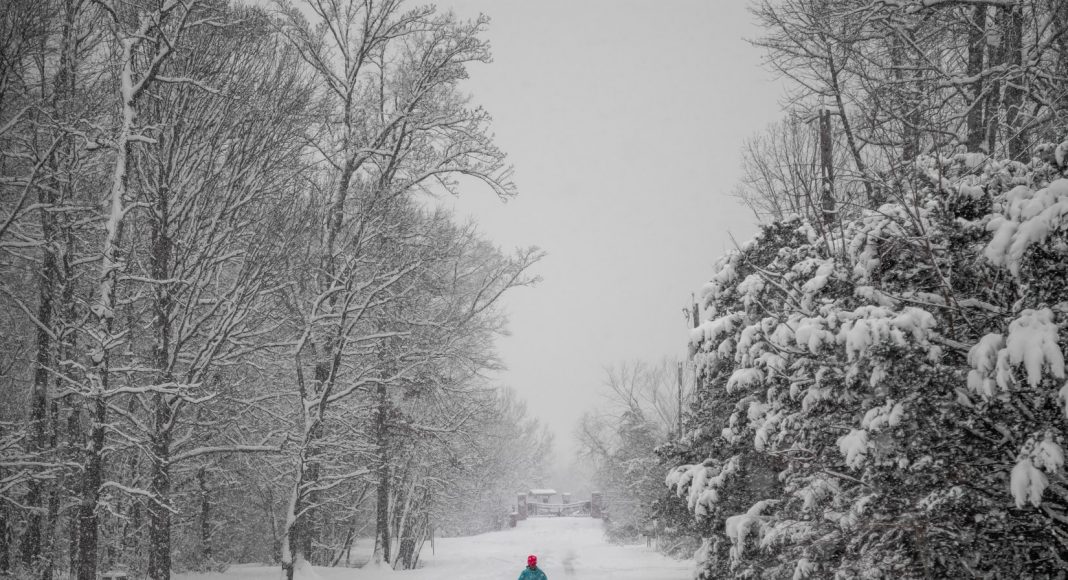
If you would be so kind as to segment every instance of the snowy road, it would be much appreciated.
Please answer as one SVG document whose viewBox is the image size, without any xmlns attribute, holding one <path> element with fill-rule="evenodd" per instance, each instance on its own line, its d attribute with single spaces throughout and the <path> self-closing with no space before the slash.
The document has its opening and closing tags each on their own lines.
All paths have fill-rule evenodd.
<svg viewBox="0 0 1068 580">
<path fill-rule="evenodd" d="M 421 569 L 403 572 L 315 568 L 316 575 L 323 580 L 512 580 L 519 575 L 528 554 L 538 554 L 540 564 L 550 580 L 690 580 L 692 562 L 674 560 L 662 556 L 643 546 L 617 546 L 606 543 L 603 538 L 600 521 L 588 518 L 543 518 L 524 521 L 515 529 L 462 538 L 447 538 L 436 541 L 436 554 L 425 553 Z M 177 576 L 177 580 L 270 580 L 278 577 L 278 570 L 260 567 L 235 567 L 225 574 L 193 574 Z"/>
</svg>

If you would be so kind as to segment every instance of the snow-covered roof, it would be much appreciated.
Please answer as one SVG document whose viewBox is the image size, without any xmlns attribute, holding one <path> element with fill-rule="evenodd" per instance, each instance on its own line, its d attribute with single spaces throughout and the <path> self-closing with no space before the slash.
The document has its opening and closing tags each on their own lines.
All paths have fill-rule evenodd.
<svg viewBox="0 0 1068 580">
<path fill-rule="evenodd" d="M 554 490 L 550 489 L 531 489 L 529 493 L 532 495 L 554 495 L 558 493 Z"/>
</svg>

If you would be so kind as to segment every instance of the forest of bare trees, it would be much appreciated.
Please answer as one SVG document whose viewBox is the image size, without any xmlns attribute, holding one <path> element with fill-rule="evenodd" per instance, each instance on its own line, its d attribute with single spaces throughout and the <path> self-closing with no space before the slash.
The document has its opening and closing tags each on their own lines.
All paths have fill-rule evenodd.
<svg viewBox="0 0 1068 580">
<path fill-rule="evenodd" d="M 606 538 L 618 542 L 634 541 L 656 533 L 657 524 L 648 517 L 649 508 L 663 497 L 663 475 L 654 449 L 681 433 L 684 410 L 692 406 L 694 385 L 692 373 L 684 362 L 665 359 L 653 363 L 636 361 L 615 364 L 605 369 L 605 379 L 601 394 L 603 401 L 582 417 L 577 430 L 579 453 L 593 467 L 592 482 L 601 493 L 609 516 L 606 525 Z M 685 549 L 676 551 L 666 544 L 660 548 L 678 555 L 689 556 Z M 691 554 L 694 546 L 686 544 Z"/>
<path fill-rule="evenodd" d="M 1036 144 L 1061 139 L 1068 117 L 1068 5 L 1060 0 L 889 0 L 871 3 L 841 0 L 761 0 L 751 9 L 762 32 L 753 42 L 765 50 L 767 67 L 786 80 L 785 119 L 752 137 L 743 149 L 743 178 L 735 193 L 763 220 L 792 215 L 815 215 L 823 212 L 823 191 L 829 188 L 839 211 L 849 215 L 891 200 L 896 183 L 906 182 L 917 154 L 973 153 L 980 157 L 1028 161 Z M 821 146 L 825 141 L 831 152 L 825 157 Z M 821 129 L 820 120 L 829 116 L 830 123 Z"/>
<path fill-rule="evenodd" d="M 459 89 L 470 65 L 489 61 L 484 18 L 471 21 L 393 0 L 317 0 L 252 8 L 217 0 L 4 0 L 0 15 L 0 500 L 0 576 L 93 580 L 105 569 L 121 568 L 162 580 L 174 570 L 211 568 L 238 561 L 276 562 L 290 578 L 304 563 L 343 564 L 356 537 L 374 537 L 376 563 L 411 568 L 434 528 L 456 520 L 456 504 L 477 505 L 462 526 L 475 531 L 500 525 L 516 483 L 541 466 L 551 440 L 511 394 L 489 386 L 484 373 L 499 366 L 492 340 L 505 329 L 500 296 L 538 281 L 530 269 L 542 256 L 535 247 L 502 253 L 470 223 L 459 223 L 433 200 L 458 193 L 510 197 L 516 193 L 503 153 L 490 137 L 490 118 Z"/>
</svg>

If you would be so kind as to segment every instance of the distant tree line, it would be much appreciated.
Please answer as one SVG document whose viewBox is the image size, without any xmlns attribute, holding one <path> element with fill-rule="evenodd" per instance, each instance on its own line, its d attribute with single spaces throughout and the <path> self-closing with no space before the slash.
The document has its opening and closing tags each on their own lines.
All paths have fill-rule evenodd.
<svg viewBox="0 0 1068 580">
<path fill-rule="evenodd" d="M 606 534 L 611 542 L 628 542 L 663 535 L 663 525 L 652 507 L 664 499 L 663 469 L 654 449 L 675 439 L 681 428 L 680 410 L 691 406 L 694 383 L 692 373 L 678 361 L 665 358 L 657 362 L 633 361 L 615 364 L 605 369 L 605 379 L 601 391 L 602 399 L 596 410 L 585 413 L 579 423 L 576 434 L 579 444 L 579 456 L 590 466 L 594 486 L 602 495 Z M 681 542 L 690 549 L 686 556 L 691 555 L 694 548 L 689 542 Z M 669 545 L 663 545 L 665 551 L 673 551 Z"/>
<path fill-rule="evenodd" d="M 505 329 L 500 296 L 537 281 L 530 271 L 542 254 L 534 247 L 506 254 L 434 204 L 433 198 L 476 185 L 506 199 L 516 193 L 505 158 L 490 137 L 490 118 L 459 89 L 470 64 L 489 62 L 484 17 L 470 21 L 397 1 L 317 0 L 265 10 L 214 0 L 7 0 L 0 10 L 0 498 L 0 570 L 24 578 L 94 580 L 105 568 L 120 567 L 159 580 L 180 569 L 203 569 L 237 561 L 276 561 L 291 578 L 304 563 L 343 564 L 356 537 L 373 536 L 375 562 L 411 568 L 432 531 L 467 512 L 466 531 L 498 525 L 517 482 L 538 469 L 552 441 L 511 394 L 488 387 L 483 373 L 499 366 L 492 340 Z"/>
</svg>

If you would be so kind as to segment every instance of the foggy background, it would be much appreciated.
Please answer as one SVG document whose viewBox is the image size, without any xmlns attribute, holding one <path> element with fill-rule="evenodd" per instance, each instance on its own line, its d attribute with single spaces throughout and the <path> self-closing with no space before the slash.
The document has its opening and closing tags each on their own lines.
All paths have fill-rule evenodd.
<svg viewBox="0 0 1068 580">
<path fill-rule="evenodd" d="M 515 167 L 519 196 L 506 204 L 473 183 L 452 204 L 458 214 L 474 216 L 487 236 L 505 248 L 537 244 L 549 254 L 535 270 L 545 278 L 537 288 L 519 290 L 505 297 L 512 335 L 498 340 L 500 353 L 509 368 L 497 378 L 525 398 L 533 415 L 553 429 L 557 471 L 545 484 L 568 488 L 575 449 L 573 431 L 581 414 L 597 405 L 606 365 L 629 360 L 684 356 L 689 325 L 682 312 L 704 282 L 713 258 L 755 233 L 754 216 L 729 195 L 738 178 L 741 141 L 780 116 L 781 84 L 761 67 L 761 53 L 744 40 L 759 35 L 744 2 L 675 1 L 670 2 L 458 0 L 439 4 L 471 18 L 482 12 L 492 17 L 488 32 L 495 63 L 472 68 L 467 90 L 493 115 L 496 138 Z"/>
</svg>

